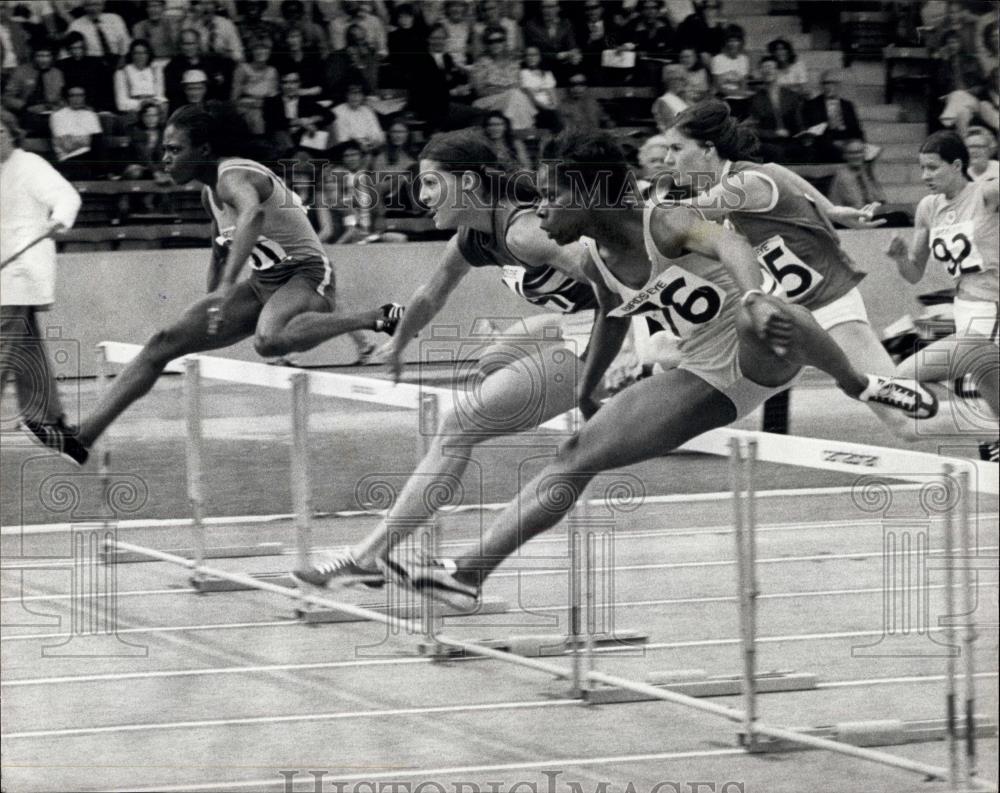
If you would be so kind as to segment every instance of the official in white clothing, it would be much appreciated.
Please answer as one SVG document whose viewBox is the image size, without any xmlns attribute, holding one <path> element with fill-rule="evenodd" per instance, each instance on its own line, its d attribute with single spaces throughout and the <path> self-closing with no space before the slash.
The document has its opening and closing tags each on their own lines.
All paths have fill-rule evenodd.
<svg viewBox="0 0 1000 793">
<path fill-rule="evenodd" d="M 0 383 L 5 386 L 9 377 L 15 381 L 20 418 L 23 423 L 63 423 L 63 412 L 54 376 L 37 318 L 38 312 L 48 310 L 55 300 L 56 243 L 50 238 L 41 241 L 13 259 L 0 273 Z M 0 115 L 0 260 L 4 261 L 46 232 L 57 234 L 72 227 L 81 204 L 80 196 L 69 182 L 41 157 L 19 148 L 22 133 L 13 115 L 4 110 Z"/>
</svg>

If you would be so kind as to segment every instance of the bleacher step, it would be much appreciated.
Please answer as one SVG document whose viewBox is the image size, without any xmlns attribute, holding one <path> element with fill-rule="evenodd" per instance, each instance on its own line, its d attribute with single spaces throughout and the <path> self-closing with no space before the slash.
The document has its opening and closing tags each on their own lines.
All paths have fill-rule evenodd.
<svg viewBox="0 0 1000 793">
<path fill-rule="evenodd" d="M 907 142 L 909 143 L 890 143 L 882 144 L 882 152 L 879 158 L 879 165 L 894 163 L 913 163 L 917 161 L 919 145 Z"/>
<path fill-rule="evenodd" d="M 874 122 L 897 123 L 901 121 L 901 108 L 894 104 L 860 104 L 855 107 L 862 122 Z"/>
<path fill-rule="evenodd" d="M 895 143 L 910 143 L 918 146 L 926 137 L 926 124 L 897 122 L 891 123 L 875 122 L 864 125 L 867 139 L 874 143 L 880 144 Z"/>
<path fill-rule="evenodd" d="M 884 185 L 907 185 L 920 184 L 920 166 L 915 162 L 882 163 L 880 159 L 875 165 L 876 176 Z"/>
<path fill-rule="evenodd" d="M 801 24 L 797 18 L 788 16 L 752 15 L 741 15 L 737 17 L 731 14 L 727 5 L 726 16 L 731 22 L 737 24 L 744 29 L 747 42 L 756 47 L 766 46 L 767 42 L 775 38 L 789 38 L 801 32 Z"/>
<path fill-rule="evenodd" d="M 842 53 L 838 50 L 831 50 L 811 49 L 806 51 L 801 51 L 799 54 L 807 69 L 819 72 L 828 69 L 842 67 L 843 59 Z"/>
</svg>

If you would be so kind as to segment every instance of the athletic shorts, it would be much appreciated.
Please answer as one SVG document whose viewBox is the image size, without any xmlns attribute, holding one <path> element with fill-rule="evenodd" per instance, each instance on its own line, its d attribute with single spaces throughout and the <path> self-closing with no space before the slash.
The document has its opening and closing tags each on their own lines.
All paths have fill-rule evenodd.
<svg viewBox="0 0 1000 793">
<path fill-rule="evenodd" d="M 864 302 L 859 290 L 855 287 L 839 298 L 820 308 L 812 310 L 812 314 L 822 329 L 827 331 L 838 325 L 855 321 L 868 324 L 869 320 Z"/>
<path fill-rule="evenodd" d="M 271 297 L 285 284 L 298 280 L 304 281 L 329 303 L 331 311 L 334 307 L 335 295 L 335 286 L 333 268 L 328 259 L 312 258 L 299 261 L 292 261 L 261 270 L 252 270 L 249 279 L 250 287 L 262 304 L 266 304 Z"/>
<path fill-rule="evenodd" d="M 960 338 L 974 337 L 989 338 L 995 345 L 1000 345 L 1000 328 L 998 328 L 998 303 L 954 298 L 954 316 L 956 328 L 956 336 Z"/>
<path fill-rule="evenodd" d="M 698 377 L 726 396 L 735 407 L 738 419 L 750 414 L 768 398 L 791 387 L 800 376 L 801 370 L 786 383 L 775 387 L 761 385 L 748 378 L 742 371 L 738 356 L 738 335 L 734 321 L 723 321 L 719 323 L 710 343 L 701 345 L 696 353 L 686 354 L 677 368 L 685 370 Z"/>
</svg>

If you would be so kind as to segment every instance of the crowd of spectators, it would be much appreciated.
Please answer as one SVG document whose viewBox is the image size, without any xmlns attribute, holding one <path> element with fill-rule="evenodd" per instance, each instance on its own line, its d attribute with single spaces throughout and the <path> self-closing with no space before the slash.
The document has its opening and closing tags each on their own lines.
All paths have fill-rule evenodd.
<svg viewBox="0 0 1000 793">
<path fill-rule="evenodd" d="M 615 122 L 594 91 L 623 85 L 651 96 L 646 115 L 662 132 L 687 105 L 709 96 L 723 97 L 759 133 L 765 158 L 786 162 L 845 162 L 836 189 L 865 198 L 880 195 L 871 162 L 878 148 L 866 143 L 856 106 L 842 94 L 843 80 L 839 70 L 824 71 L 817 87 L 790 40 L 751 41 L 718 0 L 186 0 L 17 0 L 0 4 L 0 65 L 3 73 L 2 106 L 16 114 L 30 136 L 48 139 L 56 166 L 75 179 L 116 178 L 165 180 L 158 166 L 164 121 L 177 107 L 214 100 L 231 103 L 243 119 L 258 159 L 295 161 L 288 177 L 312 204 L 325 204 L 316 221 L 325 239 L 355 241 L 378 229 L 383 211 L 360 198 L 374 191 L 382 205 L 420 212 L 403 177 L 414 172 L 418 143 L 436 131 L 481 124 L 502 157 L 514 167 L 530 167 L 539 143 L 564 128 L 609 127 Z M 933 87 L 939 124 L 996 135 L 998 127 L 997 69 L 1000 44 L 995 4 L 932 1 L 922 4 L 914 33 L 934 54 Z M 659 142 L 636 142 L 648 174 Z M 305 165 L 328 161 L 314 186 L 307 188 Z"/>
</svg>

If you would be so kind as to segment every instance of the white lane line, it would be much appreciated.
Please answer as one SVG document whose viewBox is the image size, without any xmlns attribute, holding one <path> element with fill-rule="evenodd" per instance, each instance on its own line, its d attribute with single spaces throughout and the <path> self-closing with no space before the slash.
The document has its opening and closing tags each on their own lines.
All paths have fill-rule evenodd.
<svg viewBox="0 0 1000 793">
<path fill-rule="evenodd" d="M 383 718 L 395 716 L 416 716 L 474 712 L 496 710 L 517 710 L 555 707 L 580 706 L 580 699 L 554 699 L 482 704 L 347 711 L 312 714 L 299 714 L 172 722 L 112 725 L 107 726 L 14 732 L 7 732 L 4 737 L 9 740 L 92 735 L 115 733 L 128 733 L 165 730 L 199 728 L 214 728 L 235 725 L 257 725 L 327 721 L 367 718 Z"/>
<path fill-rule="evenodd" d="M 882 685 L 941 682 L 947 680 L 947 675 L 934 675 L 932 676 L 912 676 L 888 678 L 877 678 L 821 682 L 817 684 L 817 689 L 833 689 L 855 687 L 866 687 Z M 1000 678 L 1000 673 L 994 672 L 981 672 L 973 674 L 973 678 Z"/>
<path fill-rule="evenodd" d="M 853 486 L 825 487 L 764 490 L 755 492 L 756 498 L 777 498 L 795 496 L 813 496 L 850 494 L 856 490 Z M 644 497 L 643 504 L 654 505 L 719 501 L 733 497 L 729 490 L 709 493 L 675 494 Z M 241 523 L 262 523 L 294 520 L 295 515 L 291 513 L 279 513 L 270 515 L 224 516 L 205 518 L 205 525 L 237 525 Z M 75 525 L 71 523 L 51 523 L 47 524 L 10 525 L 0 528 L 0 536 L 19 536 L 23 534 L 43 534 L 70 531 Z M 114 524 L 118 529 L 183 527 L 191 525 L 191 518 L 173 518 L 169 519 L 136 519 L 119 521 Z M 449 514 L 468 511 L 493 511 L 505 508 L 509 501 L 483 504 L 462 505 L 449 510 Z M 381 513 L 371 511 L 356 510 L 328 513 L 316 513 L 315 518 L 377 516 Z M 892 490 L 902 492 L 919 490 L 922 485 L 910 484 L 891 485 Z M 593 500 L 589 503 L 596 506 L 601 505 L 601 500 Z"/>
<path fill-rule="evenodd" d="M 346 775 L 334 774 L 323 776 L 321 784 L 334 784 L 333 790 L 340 783 L 355 781 L 395 780 L 401 778 L 426 777 L 431 780 L 450 775 L 467 775 L 510 771 L 555 768 L 561 771 L 567 768 L 656 761 L 672 761 L 722 757 L 747 756 L 743 748 L 687 751 L 577 758 L 561 758 L 511 763 L 386 771 L 382 772 L 368 772 Z M 292 789 L 286 776 L 278 774 L 273 778 L 235 781 L 207 782 L 161 786 L 147 788 L 133 787 L 109 790 L 108 793 L 183 793 L 189 791 L 218 791 L 248 789 L 255 791 L 277 786 L 287 793 Z M 300 780 L 292 779 L 296 787 L 303 785 L 310 791 L 315 790 L 318 782 L 311 774 L 304 774 Z"/>
<path fill-rule="evenodd" d="M 302 622 L 290 618 L 285 620 L 196 625 L 147 627 L 135 628 L 120 628 L 116 630 L 116 635 L 137 634 L 148 634 L 211 630 L 256 628 L 269 627 L 300 627 Z M 61 633 L 32 634 L 9 636 L 0 636 L 0 642 L 21 641 L 36 639 L 69 639 L 73 634 L 66 632 Z M 8 630 L 15 626 L 8 626 Z M 367 623 L 356 623 L 362 625 Z"/>
<path fill-rule="evenodd" d="M 884 556 L 884 550 L 877 551 L 851 552 L 837 554 L 825 553 L 799 556 L 757 558 L 757 564 L 780 564 L 817 561 L 850 560 L 858 561 Z M 730 566 L 736 564 L 733 559 L 665 563 L 642 565 L 617 565 L 613 568 L 595 567 L 595 572 L 625 572 Z M 566 568 L 550 568 L 541 569 L 529 569 L 497 572 L 491 578 L 499 578 L 525 576 L 548 576 L 566 574 Z M 72 560 L 57 565 L 47 562 L 4 563 L 0 571 L 12 571 L 59 566 L 73 566 Z M 509 563 L 526 562 L 551 562 L 551 558 L 535 559 L 528 557 L 513 557 Z M 1000 550 L 1000 546 L 977 546 L 977 552 Z M 927 550 L 927 555 L 939 555 L 944 554 L 945 548 Z M 991 557 L 984 557 L 983 561 L 996 561 Z"/>
</svg>

